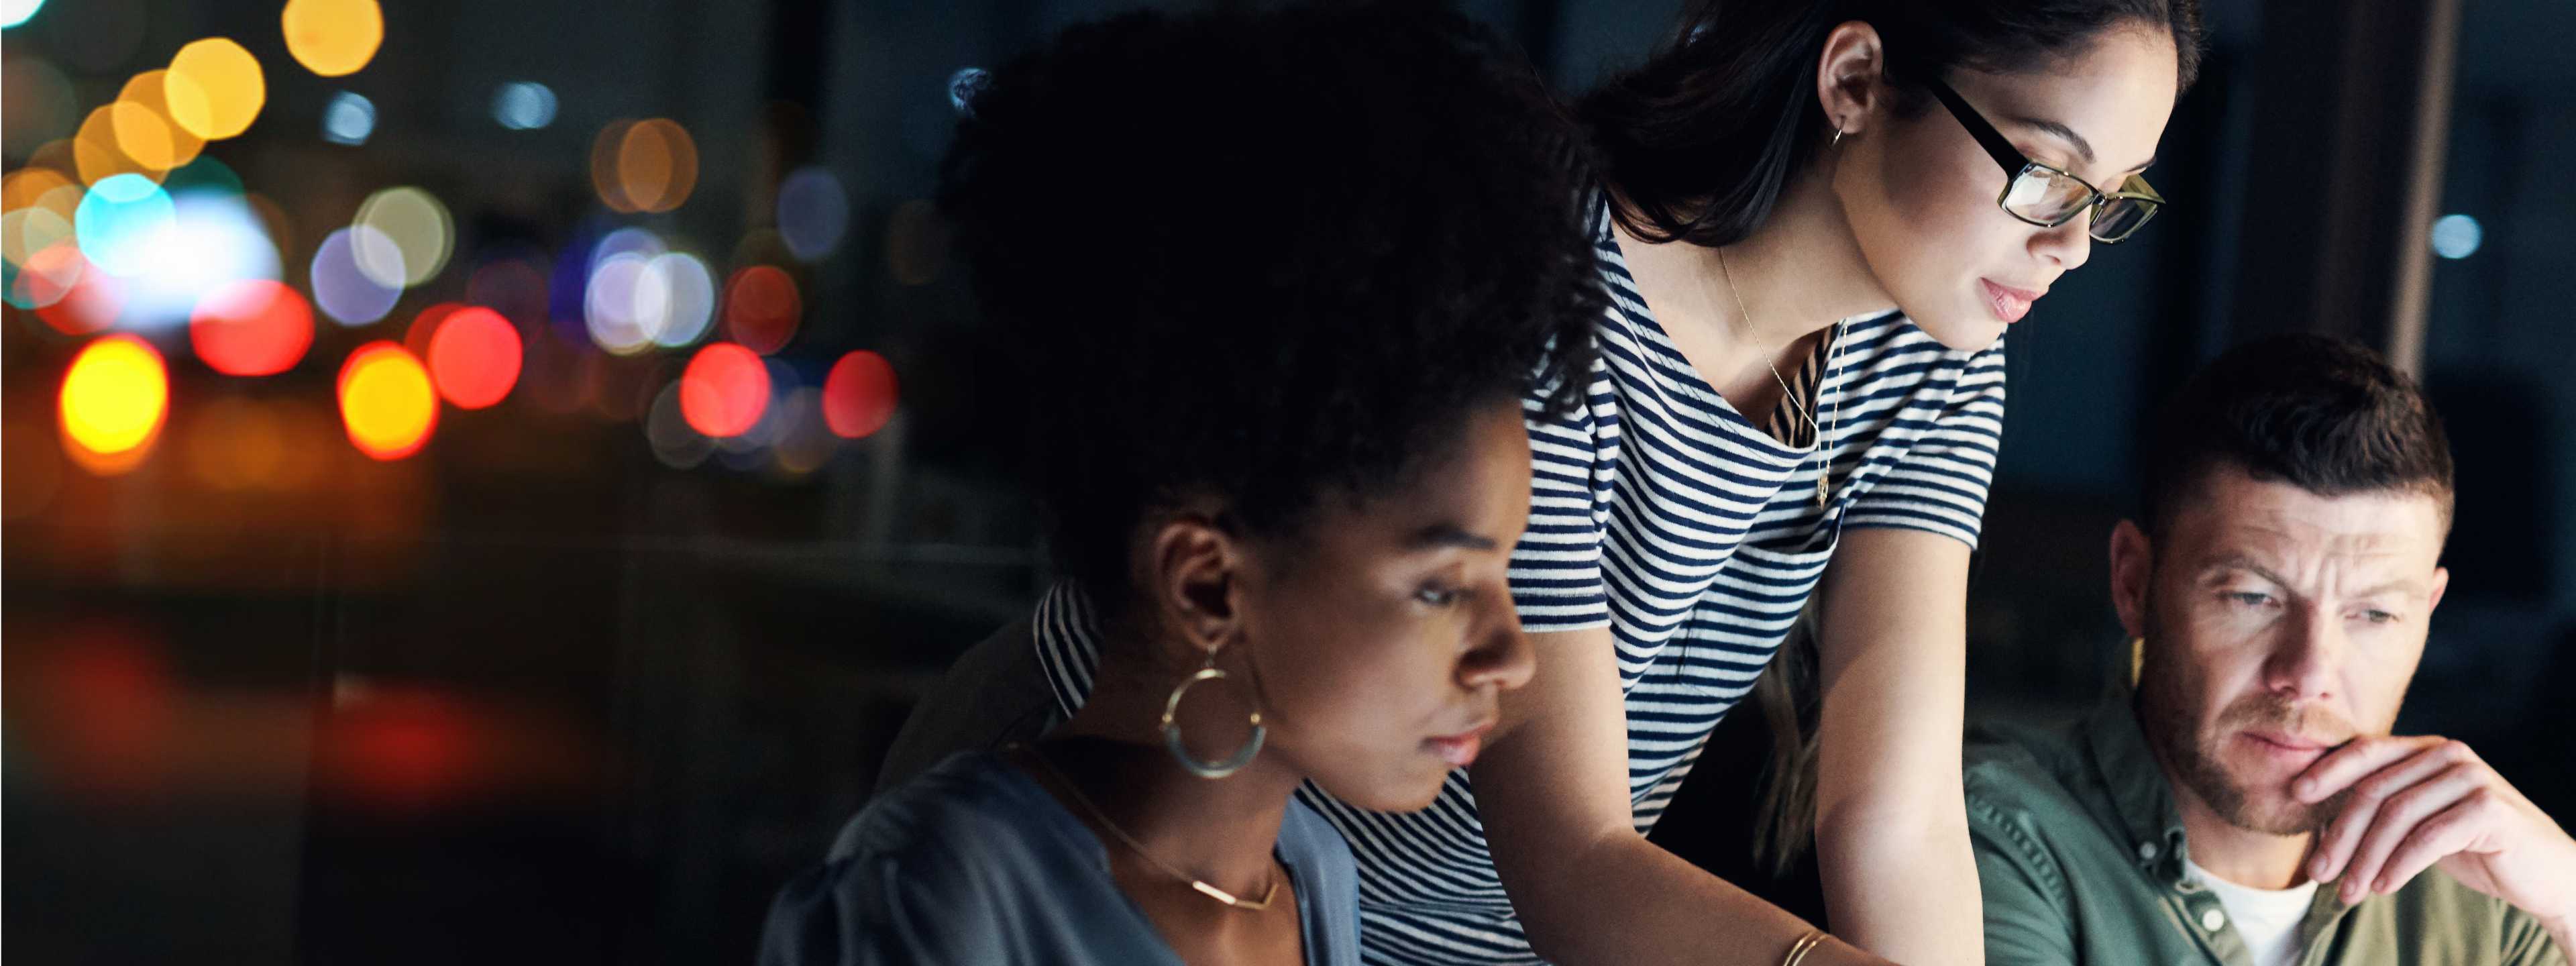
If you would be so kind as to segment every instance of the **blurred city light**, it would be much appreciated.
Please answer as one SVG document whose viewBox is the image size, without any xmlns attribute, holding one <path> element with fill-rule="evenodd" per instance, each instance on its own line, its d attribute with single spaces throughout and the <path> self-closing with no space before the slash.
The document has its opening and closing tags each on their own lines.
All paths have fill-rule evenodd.
<svg viewBox="0 0 2576 966">
<path fill-rule="evenodd" d="M 151 259 L 158 236 L 170 230 L 176 222 L 175 204 L 159 184 L 138 174 L 118 174 L 97 181 L 79 205 L 75 219 L 76 236 L 84 254 L 94 266 L 113 275 L 132 277 L 154 267 Z"/>
<path fill-rule="evenodd" d="M 769 403 L 771 387 L 770 375 L 759 356 L 739 344 L 713 343 L 698 350 L 682 375 L 679 397 L 681 412 L 690 428 L 707 437 L 719 439 L 741 436 L 755 427 Z"/>
<path fill-rule="evenodd" d="M 401 288 L 376 281 L 357 261 L 355 236 L 378 235 L 366 240 L 369 249 L 380 263 L 386 261 L 400 262 L 400 249 L 370 226 L 358 225 L 333 231 L 322 241 L 310 265 L 310 285 L 315 303 L 326 314 L 345 325 L 362 325 L 383 318 L 400 298 Z"/>
<path fill-rule="evenodd" d="M 497 123 L 510 130 L 536 130 L 549 126 L 556 117 L 557 99 L 552 90 L 543 84 L 530 82 L 513 82 L 501 85 L 493 99 L 492 114 Z"/>
<path fill-rule="evenodd" d="M 265 106 L 266 88 L 264 73 L 255 57 L 233 40 L 218 37 L 198 40 L 179 49 L 162 79 L 171 118 L 177 125 L 205 141 L 235 137 L 247 129 Z"/>
<path fill-rule="evenodd" d="M 375 0 L 289 0 L 281 16 L 284 39 L 291 55 L 314 74 L 327 77 L 343 76 L 361 70 L 375 55 L 384 38 L 383 14 Z"/>
<path fill-rule="evenodd" d="M 609 209 L 624 213 L 659 213 L 677 209 L 693 193 L 698 173 L 698 159 L 693 140 L 686 130 L 668 119 L 656 118 L 637 122 L 615 121 L 603 128 L 593 145 L 592 172 L 594 187 L 602 201 Z"/>
<path fill-rule="evenodd" d="M 428 441 L 436 425 L 438 396 L 424 366 L 404 348 L 387 340 L 361 345 L 345 362 L 338 381 L 342 418 L 349 439 L 365 456 L 389 462 L 412 455 Z"/>
<path fill-rule="evenodd" d="M 131 469 L 149 449 L 168 415 L 168 375 L 160 353 L 135 336 L 119 334 L 100 338 L 83 349 L 67 370 L 59 396 L 59 419 L 65 448 L 75 461 L 103 476 Z"/>
<path fill-rule="evenodd" d="M 353 146 L 363 145 L 372 134 L 376 121 L 376 111 L 372 102 L 361 94 L 344 91 L 334 95 L 323 111 L 321 124 L 323 139 L 331 143 Z"/>
<path fill-rule="evenodd" d="M 776 266 L 754 265 L 736 271 L 728 282 L 724 295 L 724 314 L 726 335 L 760 355 L 773 354 L 785 346 L 796 332 L 801 316 L 801 302 L 797 286 L 792 276 Z"/>
<path fill-rule="evenodd" d="M 306 354 L 315 334 L 311 307 L 299 292 L 274 280 L 252 279 L 229 283 L 208 294 L 197 306 L 190 320 L 190 335 L 195 354 L 211 368 L 223 374 L 248 377 L 271 375 L 289 370 Z"/>
<path fill-rule="evenodd" d="M 703 338 L 711 324 L 717 299 L 711 272 L 702 260 L 686 252 L 673 252 L 654 257 L 646 263 L 637 294 L 639 324 L 655 344 L 671 349 L 688 346 Z"/>
<path fill-rule="evenodd" d="M 522 347 L 518 333 L 503 316 L 486 307 L 473 306 L 446 313 L 430 340 L 427 356 L 428 366 L 440 396 L 452 405 L 468 410 L 488 408 L 505 398 L 518 380 L 522 364 Z"/>
<path fill-rule="evenodd" d="M 838 246 L 848 226 L 849 204 L 846 192 L 835 175 L 821 167 L 806 167 L 793 172 L 782 181 L 777 195 L 776 218 L 779 232 L 790 250 L 798 259 L 809 262 L 820 260 Z"/>
<path fill-rule="evenodd" d="M 174 169 L 193 161 L 205 145 L 205 139 L 173 121 L 165 81 L 166 71 L 154 70 L 135 75 L 118 94 L 117 104 L 133 106 L 134 110 L 119 109 L 112 114 L 118 148 L 129 158 L 147 168 L 163 171 Z"/>
<path fill-rule="evenodd" d="M 393 288 L 416 286 L 436 276 L 445 267 L 454 243 L 454 222 L 445 206 L 425 191 L 414 186 L 381 190 L 362 202 L 354 223 L 374 230 L 353 235 L 354 256 L 360 270 L 372 281 Z"/>
<path fill-rule="evenodd" d="M 45 0 L 0 0 L 0 29 L 15 28 L 25 23 L 37 13 L 45 4 Z"/>
<path fill-rule="evenodd" d="M 899 391 L 894 371 L 889 361 L 875 352 L 861 350 L 848 353 L 837 360 L 827 375 L 821 397 L 822 413 L 831 431 L 841 437 L 854 439 L 867 437 L 882 428 L 891 418 L 898 404 Z"/>
<path fill-rule="evenodd" d="M 2431 231 L 2431 240 L 2435 253 L 2445 259 L 2464 259 L 2475 253 L 2483 242 L 2483 227 L 2473 216 L 2455 213 L 2441 217 L 2434 224 Z"/>
</svg>

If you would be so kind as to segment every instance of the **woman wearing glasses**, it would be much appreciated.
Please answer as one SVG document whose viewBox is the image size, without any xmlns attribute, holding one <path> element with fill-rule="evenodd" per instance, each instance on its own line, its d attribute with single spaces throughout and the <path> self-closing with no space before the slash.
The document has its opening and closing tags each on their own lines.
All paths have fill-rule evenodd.
<svg viewBox="0 0 2576 966">
<path fill-rule="evenodd" d="M 1380 815 L 1308 789 L 1300 794 L 1349 840 L 1359 868 L 1363 944 L 1372 962 L 1844 964 L 1853 962 L 1981 963 L 1979 897 L 1961 801 L 1965 586 L 2004 415 L 2002 338 L 2062 275 L 2148 221 L 2161 202 L 2140 177 L 2199 58 L 2195 0 L 1720 0 L 1697 5 L 1669 47 L 1576 105 L 1600 148 L 1605 185 L 1589 203 L 1600 274 L 1613 305 L 1591 332 L 1599 355 L 1572 413 L 1550 413 L 1542 386 L 1525 407 L 1535 466 L 1532 513 L 1509 574 L 1517 610 L 1539 653 L 1533 684 L 1504 698 L 1502 723 L 1425 812 Z M 1750 692 L 1813 596 L 1817 669 L 1793 698 L 1816 708 L 1814 832 L 1833 937 L 1646 841 L 1718 722 Z M 1082 706 L 1098 641 L 1081 591 L 1068 582 L 1049 591 L 1031 624 L 1037 668 L 1061 716 Z M 988 695 L 1011 687 L 1011 630 L 959 664 L 977 682 L 935 704 L 1002 722 Z M 888 772 L 980 736 L 932 710 L 911 724 Z"/>
</svg>

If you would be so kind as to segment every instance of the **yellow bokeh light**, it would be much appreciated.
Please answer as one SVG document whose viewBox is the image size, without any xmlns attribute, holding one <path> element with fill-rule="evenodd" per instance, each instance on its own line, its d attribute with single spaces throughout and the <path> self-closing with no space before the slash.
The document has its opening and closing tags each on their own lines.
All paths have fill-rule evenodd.
<svg viewBox="0 0 2576 966">
<path fill-rule="evenodd" d="M 216 140 L 243 134 L 265 106 L 265 78 L 257 59 L 236 42 L 216 36 L 192 42 L 178 50 L 163 78 L 170 117 L 176 124 L 201 139 Z"/>
<path fill-rule="evenodd" d="M 130 335 L 113 335 L 94 341 L 75 358 L 65 377 L 60 394 L 60 422 L 66 447 L 76 459 L 95 471 L 116 472 L 132 465 L 120 457 L 137 456 L 153 441 L 167 416 L 168 392 L 166 368 L 159 354 L 143 341 Z"/>
<path fill-rule="evenodd" d="M 165 171 L 174 169 L 193 161 L 203 149 L 204 139 L 172 121 L 164 80 L 166 72 L 157 70 L 135 75 L 118 95 L 118 105 L 132 105 L 132 110 L 119 109 L 113 117 L 118 145 L 127 156 L 146 167 Z"/>
<path fill-rule="evenodd" d="M 367 455 L 380 461 L 407 457 L 425 445 L 436 423 L 438 396 L 424 364 L 400 346 L 388 341 L 363 346 L 351 355 L 338 381 L 343 421 L 351 442 Z"/>
<path fill-rule="evenodd" d="M 77 173 L 84 183 L 93 184 L 118 174 L 139 174 L 157 183 L 166 176 L 167 169 L 154 168 L 129 154 L 122 145 L 121 132 L 128 129 L 142 131 L 159 124 L 158 118 L 140 105 L 119 101 L 100 106 L 89 114 L 75 137 L 74 152 Z M 168 135 L 164 126 L 163 137 Z"/>
<path fill-rule="evenodd" d="M 26 167 L 9 173 L 0 183 L 0 211 L 12 212 L 33 207 L 45 207 L 67 220 L 72 216 L 83 193 L 77 183 L 63 173 L 42 167 Z"/>
<path fill-rule="evenodd" d="M 365 67 L 379 49 L 385 32 L 381 9 L 375 0 L 289 0 L 282 13 L 282 26 L 289 53 L 300 63 L 321 77 L 346 76 Z"/>
</svg>

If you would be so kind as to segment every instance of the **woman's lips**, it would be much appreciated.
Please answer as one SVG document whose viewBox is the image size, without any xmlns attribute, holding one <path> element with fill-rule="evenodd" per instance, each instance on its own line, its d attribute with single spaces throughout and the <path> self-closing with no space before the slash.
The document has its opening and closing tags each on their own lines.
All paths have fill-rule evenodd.
<svg viewBox="0 0 2576 966">
<path fill-rule="evenodd" d="M 2018 321 L 2026 315 L 2035 301 L 2045 294 L 2044 290 L 2035 291 L 2004 286 L 1987 279 L 1979 279 L 1988 297 L 1989 305 L 1996 318 L 2008 325 Z"/>
<path fill-rule="evenodd" d="M 1453 767 L 1461 768 L 1470 766 L 1479 754 L 1483 737 L 1493 726 L 1489 723 L 1457 734 L 1427 739 L 1424 744 L 1430 751 Z"/>
</svg>

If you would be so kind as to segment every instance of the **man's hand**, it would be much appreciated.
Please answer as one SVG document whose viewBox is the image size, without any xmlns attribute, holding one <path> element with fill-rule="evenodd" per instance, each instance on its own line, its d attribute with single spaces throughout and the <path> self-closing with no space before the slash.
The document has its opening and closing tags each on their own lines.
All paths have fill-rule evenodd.
<svg viewBox="0 0 2576 966">
<path fill-rule="evenodd" d="M 2462 883 L 2503 900 L 2560 930 L 2576 922 L 2576 841 L 2461 742 L 2430 736 L 2357 738 L 2313 763 L 2291 786 L 2301 801 L 2319 802 L 2350 789 L 2350 799 L 2317 839 L 2308 870 L 2318 882 L 2341 876 L 2340 898 L 2349 905 L 2372 893 L 2391 893 L 2436 862 Z"/>
</svg>

